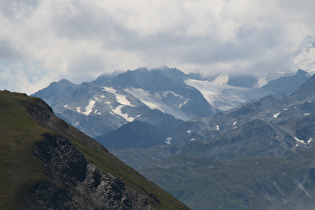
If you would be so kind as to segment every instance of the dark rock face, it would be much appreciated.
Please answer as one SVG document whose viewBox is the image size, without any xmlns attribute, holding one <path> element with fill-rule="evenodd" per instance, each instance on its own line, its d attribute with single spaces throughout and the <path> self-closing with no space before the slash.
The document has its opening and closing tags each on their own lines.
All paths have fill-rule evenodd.
<svg viewBox="0 0 315 210">
<path fill-rule="evenodd" d="M 57 178 L 59 177 L 58 172 L 62 172 L 64 180 L 72 180 L 73 182 L 78 181 L 82 182 L 86 178 L 87 166 L 87 162 L 82 153 L 73 146 L 69 140 L 63 137 L 57 135 L 45 134 L 44 136 L 44 140 L 37 144 L 34 149 L 34 153 L 44 164 L 45 169 L 47 174 L 51 177 Z"/>
<path fill-rule="evenodd" d="M 116 178 L 112 175 L 103 173 L 99 168 L 92 164 L 88 163 L 82 153 L 67 139 L 59 135 L 45 134 L 42 141 L 34 145 L 33 154 L 41 160 L 44 166 L 45 172 L 49 180 L 44 183 L 39 183 L 31 188 L 27 196 L 21 203 L 20 208 L 23 209 L 154 209 L 149 204 L 146 197 L 126 187 L 123 180 Z"/>
<path fill-rule="evenodd" d="M 150 124 L 145 122 L 138 121 L 134 121 L 125 125 L 118 129 L 108 134 L 106 134 L 96 138 L 95 139 L 102 144 L 107 148 L 123 149 L 130 148 L 148 148 L 153 146 L 166 144 L 165 141 L 168 135 L 167 130 Z"/>
</svg>

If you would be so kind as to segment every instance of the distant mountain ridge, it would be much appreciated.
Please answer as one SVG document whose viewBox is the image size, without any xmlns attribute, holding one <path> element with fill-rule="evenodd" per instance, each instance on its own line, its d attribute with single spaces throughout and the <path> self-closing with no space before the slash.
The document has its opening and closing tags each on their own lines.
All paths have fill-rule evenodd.
<svg viewBox="0 0 315 210">
<path fill-rule="evenodd" d="M 107 77 L 101 76 L 94 81 L 78 85 L 74 85 L 64 80 L 57 83 L 53 83 L 48 87 L 34 94 L 34 96 L 42 98 L 52 105 L 56 114 L 91 136 L 97 136 L 116 129 L 128 122 L 136 120 L 148 122 L 155 125 L 173 126 L 179 123 L 196 117 L 209 116 L 217 112 L 217 110 L 209 104 L 198 90 L 190 86 L 186 85 L 183 81 L 186 76 L 185 74 L 176 69 L 159 69 L 150 71 L 144 68 L 133 71 L 128 71 L 112 77 Z"/>
<path fill-rule="evenodd" d="M 130 148 L 120 150 L 116 149 L 110 149 L 113 153 L 122 160 L 135 168 L 147 177 L 162 186 L 193 209 L 223 208 L 246 209 L 260 208 L 265 209 L 311 209 L 315 204 L 313 199 L 315 186 L 314 177 L 315 113 L 315 74 L 289 95 L 284 94 L 278 95 L 269 95 L 224 112 L 205 118 L 194 119 L 183 123 L 173 129 L 169 129 L 167 135 L 170 140 L 170 144 L 159 145 L 144 149 Z"/>
<path fill-rule="evenodd" d="M 274 92 L 266 89 L 256 88 L 247 88 L 248 84 L 253 84 L 254 78 L 247 76 L 238 76 L 229 77 L 230 82 L 225 85 L 198 78 L 198 76 L 191 74 L 185 74 L 176 68 L 161 67 L 161 68 L 149 70 L 145 68 L 140 68 L 133 71 L 108 75 L 102 75 L 92 82 L 86 82 L 78 85 L 66 80 L 62 80 L 54 83 L 32 95 L 45 100 L 54 110 L 57 115 L 82 131 L 93 137 L 99 136 L 110 132 L 129 122 L 136 120 L 146 122 L 158 126 L 168 126 L 172 127 L 181 123 L 195 118 L 211 116 L 219 112 L 227 110 L 251 100 L 263 97 Z M 245 87 L 232 86 L 228 84 L 232 84 Z"/>
<path fill-rule="evenodd" d="M 313 112 L 313 102 L 308 102 L 313 99 L 313 88 L 312 83 L 313 77 L 308 82 L 304 84 L 291 95 L 289 96 L 285 94 L 279 95 L 271 95 L 246 103 L 243 105 L 215 115 L 207 118 L 198 118 L 182 123 L 177 126 L 170 128 L 168 128 L 166 133 L 165 128 L 159 127 L 154 128 L 164 135 L 156 135 L 161 139 L 154 142 L 160 142 L 160 145 L 175 144 L 182 145 L 195 140 L 206 140 L 217 136 L 230 130 L 237 128 L 257 119 L 267 122 L 276 123 L 294 118 L 302 117 Z M 113 137 L 112 132 L 95 138 L 109 148 L 117 149 L 128 148 L 128 146 L 122 147 L 117 147 L 114 142 L 124 142 L 128 145 L 130 141 L 136 141 L 138 140 L 127 136 L 135 136 L 135 134 L 128 133 L 128 131 L 124 131 L 125 139 L 122 135 Z M 138 131 L 145 129 L 142 125 L 135 125 Z M 212 83 L 205 81 L 204 84 L 210 84 L 205 87 L 215 86 Z M 289 144 L 294 144 L 294 140 L 292 136 L 292 142 Z M 145 134 L 144 136 L 138 138 L 145 138 Z M 284 133 L 280 135 L 288 135 Z M 202 93 L 204 88 L 201 88 Z M 139 146 L 134 148 L 140 148 Z M 213 91 L 214 88 L 210 89 Z"/>
<path fill-rule="evenodd" d="M 87 95 L 85 91 L 95 95 L 95 90 L 99 90 L 99 97 L 109 98 L 113 97 L 111 101 L 101 101 L 101 105 L 107 102 L 113 107 L 108 107 L 109 113 L 117 114 L 125 119 L 127 123 L 118 129 L 95 138 L 100 142 L 108 147 L 112 153 L 170 192 L 179 199 L 194 209 L 222 208 L 247 209 L 259 208 L 263 209 L 274 208 L 293 209 L 314 206 L 314 169 L 313 159 L 315 103 L 315 76 L 311 77 L 291 94 L 267 95 L 262 94 L 275 92 L 260 88 L 244 88 L 228 85 L 230 78 L 224 77 L 220 78 L 221 84 L 198 78 L 198 75 L 191 76 L 165 68 L 153 70 L 140 69 L 108 77 L 103 75 L 93 82 L 80 85 L 69 95 L 74 98 L 85 98 L 86 105 L 75 105 L 73 110 L 83 116 L 91 116 L 100 112 L 97 104 L 98 100 Z M 199 117 L 183 122 L 185 120 L 178 121 L 171 126 L 165 126 L 134 118 L 131 111 L 138 102 L 144 104 L 157 112 L 156 118 L 162 112 L 177 116 L 183 116 L 179 105 L 185 103 L 188 89 L 198 92 L 211 108 L 235 107 L 207 117 Z M 307 75 L 300 71 L 295 75 L 286 75 L 278 80 L 274 80 L 275 84 L 289 84 L 297 81 L 296 85 L 302 81 L 293 78 Z M 163 87 L 159 87 L 159 82 L 153 82 L 151 87 L 148 81 L 153 77 L 158 81 L 166 81 Z M 256 97 L 263 96 L 248 102 L 251 90 Z M 132 78 L 132 88 L 126 84 L 128 78 Z M 59 104 L 63 108 L 71 109 L 71 105 Z M 288 89 L 279 88 L 280 92 Z M 173 79 L 171 75 L 176 75 Z"/>
<path fill-rule="evenodd" d="M 302 84 L 306 82 L 306 80 L 311 76 L 306 72 L 304 71 L 299 69 L 295 75 L 290 76 L 282 77 L 278 79 L 270 81 L 270 82 L 262 87 L 262 88 L 267 89 L 279 94 L 282 93 L 290 94 L 295 90 Z"/>
</svg>

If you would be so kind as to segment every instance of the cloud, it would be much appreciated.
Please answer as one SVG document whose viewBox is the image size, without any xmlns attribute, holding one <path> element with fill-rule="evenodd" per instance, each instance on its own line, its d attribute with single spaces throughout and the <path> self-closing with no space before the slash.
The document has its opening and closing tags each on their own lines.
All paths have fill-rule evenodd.
<svg viewBox="0 0 315 210">
<path fill-rule="evenodd" d="M 315 15 L 313 11 L 315 7 L 315 2 L 307 0 L 279 0 L 275 1 L 225 0 L 214 1 L 200 0 L 140 0 L 128 1 L 118 0 L 114 1 L 92 0 L 1 0 L 0 5 L 0 71 L 1 83 L 14 90 L 33 92 L 48 85 L 52 81 L 66 78 L 77 83 L 93 79 L 102 73 L 120 70 L 134 69 L 141 66 L 154 67 L 165 65 L 178 68 L 186 72 L 197 71 L 206 74 L 223 71 L 235 72 L 262 73 L 280 69 L 297 70 L 300 64 L 296 55 L 308 57 L 306 48 L 315 41 Z M 14 82 L 6 83 L 1 80 L 15 81 L 16 75 L 24 79 L 19 79 L 24 85 L 18 85 Z"/>
<path fill-rule="evenodd" d="M 6 40 L 5 39 L 0 41 L 0 61 L 3 62 L 16 62 L 22 60 L 23 60 L 23 56 L 18 50 L 14 48 L 13 44 L 10 42 L 12 41 Z"/>
</svg>

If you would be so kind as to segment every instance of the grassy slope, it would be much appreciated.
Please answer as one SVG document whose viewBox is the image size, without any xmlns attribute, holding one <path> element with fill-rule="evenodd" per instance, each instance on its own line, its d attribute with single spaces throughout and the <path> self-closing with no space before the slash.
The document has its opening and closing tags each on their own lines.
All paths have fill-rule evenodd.
<svg viewBox="0 0 315 210">
<path fill-rule="evenodd" d="M 15 208 L 20 196 L 33 184 L 45 180 L 45 176 L 41 166 L 41 162 L 36 158 L 30 154 L 33 142 L 41 140 L 40 134 L 47 132 L 47 130 L 37 125 L 36 123 L 20 104 L 22 100 L 29 100 L 26 96 L 19 94 L 10 94 L 6 92 L 0 92 L 0 152 L 0 209 L 6 209 L 9 207 Z"/>
<path fill-rule="evenodd" d="M 25 104 L 35 104 L 37 107 L 42 101 L 38 99 L 29 97 L 23 94 L 4 92 L 0 92 L 0 177 L 0 209 L 8 209 L 9 206 L 14 209 L 19 199 L 33 184 L 45 181 L 46 178 L 41 165 L 41 162 L 31 154 L 32 145 L 37 141 L 41 141 L 43 133 L 55 133 L 53 131 L 43 127 L 30 115 L 25 107 Z M 95 149 L 96 143 L 87 137 L 80 138 L 83 134 L 76 136 L 66 132 L 64 133 L 56 133 L 67 136 L 83 153 L 88 161 L 99 167 L 104 171 L 124 179 L 127 186 L 139 192 L 148 196 L 154 204 L 154 198 L 149 195 L 154 194 L 161 203 L 157 208 L 164 209 L 183 209 L 188 208 L 183 205 L 166 192 L 153 183 L 149 181 L 125 164 L 103 149 Z M 80 133 L 77 130 L 73 133 Z M 70 126 L 70 129 L 74 130 L 74 128 Z"/>
</svg>

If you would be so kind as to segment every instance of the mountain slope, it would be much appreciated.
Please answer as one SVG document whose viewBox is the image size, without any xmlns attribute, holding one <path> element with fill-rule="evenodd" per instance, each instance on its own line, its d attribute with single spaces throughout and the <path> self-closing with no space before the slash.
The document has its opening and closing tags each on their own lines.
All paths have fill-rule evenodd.
<svg viewBox="0 0 315 210">
<path fill-rule="evenodd" d="M 315 75 L 302 85 L 290 96 L 284 95 L 272 95 L 250 102 L 238 107 L 208 118 L 200 118 L 185 122 L 174 128 L 168 129 L 167 138 L 171 139 L 170 144 L 179 145 L 187 145 L 179 148 L 191 153 L 184 153 L 187 155 L 209 154 L 201 157 L 211 157 L 213 159 L 225 159 L 229 157 L 246 156 L 250 154 L 242 151 L 250 147 L 249 151 L 257 156 L 268 155 L 275 156 L 279 156 L 296 151 L 297 147 L 304 147 L 313 143 L 315 136 L 312 131 L 312 121 L 306 119 L 311 119 L 315 111 L 315 97 L 314 93 Z M 122 158 L 129 164 L 139 169 L 143 166 L 147 167 L 146 159 L 138 157 L 137 152 L 133 149 L 130 154 L 130 160 L 124 153 L 128 153 L 128 151 L 112 151 L 115 155 Z M 159 151 L 156 151 L 156 162 L 167 156 L 159 155 Z M 128 132 L 126 132 L 124 141 L 128 141 L 129 137 Z M 146 151 L 138 151 L 138 153 L 146 156 Z M 176 149 L 176 153 L 169 152 L 167 157 L 178 153 Z M 150 154 L 147 154 L 149 160 L 153 159 Z M 163 142 L 166 137 L 162 137 L 159 141 Z M 235 143 L 227 141 L 235 139 Z M 292 125 L 295 121 L 300 123 Z M 135 163 L 136 159 L 142 160 Z M 149 136 L 141 136 L 141 138 L 145 138 Z M 254 134 L 249 136 L 250 131 Z M 229 150 L 234 147 L 233 151 Z M 258 125 L 257 129 L 254 125 Z M 156 150 L 160 150 L 159 146 Z M 256 136 L 258 133 L 262 134 Z"/>
<path fill-rule="evenodd" d="M 139 148 L 148 148 L 153 146 L 166 144 L 168 135 L 167 129 L 163 129 L 145 122 L 138 121 L 134 121 L 123 126 L 114 131 L 96 138 L 94 139 L 96 140 L 106 147 L 114 149 Z"/>
<path fill-rule="evenodd" d="M 315 188 L 314 147 L 312 149 L 281 158 L 270 157 L 217 161 L 208 160 L 196 157 L 182 156 L 173 156 L 152 167 L 141 170 L 141 173 L 158 184 L 179 199 L 183 201 L 193 209 L 286 209 L 290 210 L 301 209 L 313 209 L 315 203 L 314 199 L 315 195 Z"/>
<path fill-rule="evenodd" d="M 244 88 L 228 85 L 219 84 L 200 79 L 191 79 L 192 75 L 188 75 L 174 68 L 161 67 L 161 68 L 149 70 L 145 68 L 141 68 L 131 71 L 127 71 L 119 74 L 107 75 L 102 75 L 94 81 L 75 85 L 63 80 L 54 83 L 32 95 L 44 99 L 53 109 L 57 115 L 82 131 L 93 137 L 99 136 L 110 132 L 134 120 L 146 122 L 158 126 L 168 126 L 172 127 L 181 123 L 195 118 L 211 116 L 221 111 L 232 108 L 250 100 L 259 98 L 272 93 L 269 90 L 256 88 Z M 249 79 L 244 77 L 244 81 Z"/>
<path fill-rule="evenodd" d="M 279 94 L 283 93 L 290 94 L 302 84 L 306 82 L 306 80 L 310 77 L 308 73 L 304 71 L 299 69 L 295 75 L 283 77 L 279 78 L 280 79 L 273 80 L 269 82 L 261 88 L 267 89 Z"/>
<path fill-rule="evenodd" d="M 104 147 L 70 125 L 56 117 L 49 106 L 40 99 L 29 97 L 23 94 L 6 92 L 0 92 L 0 128 L 1 132 L 0 141 L 0 190 L 0 209 L 23 209 L 33 208 L 37 209 L 60 208 L 79 208 L 83 209 L 94 208 L 128 209 L 143 208 L 147 209 L 158 208 L 162 209 L 187 208 L 164 191 L 110 154 Z"/>
<path fill-rule="evenodd" d="M 289 96 L 284 94 L 280 95 L 271 95 L 246 103 L 243 105 L 207 118 L 196 119 L 183 123 L 177 128 L 182 130 L 177 132 L 186 132 L 186 130 L 191 130 L 191 134 L 197 136 L 196 140 L 205 140 L 241 126 L 253 120 L 258 119 L 266 122 L 279 123 L 286 120 L 295 119 L 315 112 L 315 95 L 314 91 L 315 87 L 315 75 L 314 75 L 303 84 L 290 95 Z"/>
<path fill-rule="evenodd" d="M 37 97 L 44 98 L 48 101 L 45 101 L 52 106 L 55 106 L 69 96 L 78 86 L 65 79 L 64 79 L 57 82 L 54 82 L 50 84 L 50 88 L 48 90 L 44 91 L 40 91 L 37 93 Z"/>
<path fill-rule="evenodd" d="M 296 142 L 294 138 L 278 126 L 276 126 L 261 120 L 253 120 L 245 125 L 220 135 L 217 137 L 207 141 L 197 142 L 193 142 L 184 146 L 180 154 L 194 156 L 216 160 L 225 159 L 229 159 L 250 157 L 276 156 L 280 157 L 290 153 L 295 152 L 296 146 Z"/>
<path fill-rule="evenodd" d="M 182 145 L 168 145 L 152 147 L 147 149 L 135 149 L 113 150 L 114 154 L 121 158 L 127 163 L 133 166 L 147 177 L 165 188 L 177 198 L 181 200 L 194 209 L 293 209 L 311 209 L 315 204 L 313 199 L 315 195 L 314 168 L 314 143 L 315 135 L 314 131 L 315 101 L 315 74 L 290 95 L 284 95 L 267 96 L 261 99 L 250 102 L 238 107 L 211 117 L 191 120 L 183 123 L 174 129 L 177 131 L 169 136 L 176 140 L 178 134 L 189 134 L 186 137 L 194 140 Z"/>
<path fill-rule="evenodd" d="M 68 94 L 64 94 L 64 98 L 55 97 L 50 94 L 54 90 L 59 97 L 58 89 L 54 86 L 60 86 L 62 91 L 68 86 L 62 81 L 52 84 L 48 87 L 35 93 L 33 96 L 40 97 L 51 104 L 57 115 L 81 130 L 93 137 L 107 133 L 118 128 L 127 123 L 135 120 L 147 122 L 159 126 L 174 126 L 184 121 L 203 116 L 210 116 L 218 111 L 210 106 L 198 90 L 185 84 L 183 81 L 186 75 L 177 69 L 164 68 L 151 70 L 141 68 L 133 71 L 129 71 L 113 76 L 107 77 L 103 75 L 94 81 L 78 85 Z"/>
</svg>

